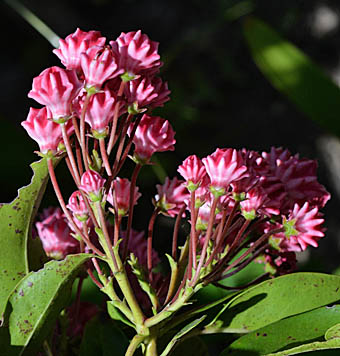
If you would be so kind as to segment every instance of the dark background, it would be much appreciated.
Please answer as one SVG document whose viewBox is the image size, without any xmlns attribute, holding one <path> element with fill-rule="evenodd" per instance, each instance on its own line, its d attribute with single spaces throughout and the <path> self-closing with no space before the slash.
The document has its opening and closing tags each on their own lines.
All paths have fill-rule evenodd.
<svg viewBox="0 0 340 356">
<path fill-rule="evenodd" d="M 326 239 L 320 242 L 320 248 L 301 258 L 308 259 L 312 270 L 333 271 L 338 265 L 340 253 L 339 249 L 340 212 L 337 162 L 340 155 L 339 143 L 302 114 L 267 82 L 254 63 L 243 37 L 242 24 L 246 16 L 254 15 L 265 21 L 307 54 L 335 80 L 340 82 L 340 28 L 339 24 L 340 4 L 336 1 L 308 0 L 303 1 L 289 0 L 282 1 L 248 0 L 244 1 L 226 0 L 205 1 L 127 0 L 45 1 L 27 0 L 22 2 L 62 38 L 73 32 L 78 27 L 84 30 L 98 30 L 109 39 L 115 39 L 120 33 L 140 29 L 153 40 L 160 42 L 160 52 L 164 65 L 161 76 L 170 83 L 171 101 L 157 113 L 170 121 L 175 129 L 177 142 L 175 152 L 157 155 L 169 176 L 173 176 L 182 160 L 190 154 L 206 156 L 219 147 L 247 148 L 257 150 L 269 150 L 271 146 L 282 146 L 305 157 L 318 159 L 320 180 L 333 195 L 325 210 L 327 228 Z M 1 93 L 0 98 L 1 148 L 0 201 L 6 202 L 15 198 L 17 188 L 30 182 L 31 172 L 28 164 L 37 159 L 33 151 L 38 148 L 21 127 L 20 122 L 25 120 L 30 106 L 37 107 L 36 103 L 26 97 L 33 79 L 45 68 L 61 63 L 51 51 L 53 47 L 34 29 L 4 2 L 0 2 L 0 24 L 2 51 L 0 60 Z M 145 186 L 152 196 L 155 192 L 154 185 L 158 180 L 148 166 L 139 178 L 139 185 Z M 66 196 L 74 189 L 69 178 L 63 178 Z M 140 204 L 149 212 L 152 208 L 149 198 L 145 197 Z M 53 202 L 53 196 L 50 191 L 42 204 L 46 206 Z M 138 222 L 140 229 L 147 226 L 145 218 Z M 166 225 L 168 220 L 162 219 L 161 224 Z"/>
</svg>

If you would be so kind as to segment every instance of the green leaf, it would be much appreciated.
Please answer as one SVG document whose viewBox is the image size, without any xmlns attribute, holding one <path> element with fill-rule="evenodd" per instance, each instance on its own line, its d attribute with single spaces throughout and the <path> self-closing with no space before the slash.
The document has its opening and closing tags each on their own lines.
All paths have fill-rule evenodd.
<svg viewBox="0 0 340 356">
<path fill-rule="evenodd" d="M 192 337 L 194 338 L 190 338 L 186 339 L 178 345 L 170 355 L 171 356 L 209 356 L 209 352 L 206 345 L 203 340 L 199 337 Z"/>
<path fill-rule="evenodd" d="M 304 313 L 293 316 L 279 321 L 254 331 L 241 337 L 230 345 L 231 346 L 220 355 L 240 355 L 252 352 L 262 355 L 268 353 L 289 348 L 308 342 L 315 341 L 323 341 L 323 337 L 325 333 L 330 327 L 339 322 L 340 318 L 340 305 L 335 305 L 331 307 L 323 307 Z M 335 336 L 331 331 L 334 328 L 331 328 L 329 334 Z"/>
<path fill-rule="evenodd" d="M 334 325 L 327 330 L 325 334 L 325 339 L 328 340 L 335 338 L 340 338 L 340 323 L 339 323 L 335 325 Z M 339 321 L 340 317 L 338 320 Z"/>
<path fill-rule="evenodd" d="M 56 319 L 60 312 L 66 305 L 70 299 L 73 282 L 84 262 L 88 260 L 92 255 L 88 254 L 80 254 L 76 255 L 69 255 L 65 260 L 59 261 L 51 261 L 45 264 L 44 268 L 36 272 L 32 272 L 21 280 L 17 285 L 9 300 L 12 310 L 9 314 L 8 325 L 3 327 L 9 332 L 11 341 L 8 352 L 6 354 L 10 355 L 13 349 L 18 350 L 16 354 L 23 355 L 32 355 L 34 351 L 38 350 L 42 343 L 48 335 L 55 323 Z M 0 337 L 6 338 L 3 333 Z"/>
<path fill-rule="evenodd" d="M 110 316 L 113 320 L 115 320 L 120 321 L 129 326 L 133 328 L 134 328 L 134 324 L 132 324 L 118 308 L 113 304 L 116 304 L 112 301 L 107 301 L 107 309 Z"/>
<path fill-rule="evenodd" d="M 100 315 L 100 316 L 93 319 L 86 325 L 80 349 L 80 356 L 91 356 L 95 355 L 102 356 L 123 356 L 128 346 L 128 340 L 125 334 L 118 328 L 114 322 Z"/>
<path fill-rule="evenodd" d="M 254 17 L 250 17 L 245 21 L 243 29 L 245 38 L 250 49 L 254 60 L 261 71 L 274 87 L 288 97 L 297 107 L 297 108 L 326 129 L 339 136 L 340 136 L 340 89 L 309 58 L 291 43 L 284 39 L 268 25 Z"/>
<path fill-rule="evenodd" d="M 239 294 L 228 303 L 224 307 L 209 326 L 222 329 L 225 328 L 234 332 L 248 332 L 263 327 L 286 317 L 301 313 L 338 301 L 340 298 L 340 277 L 321 273 L 296 273 L 283 276 L 263 282 Z"/>
<path fill-rule="evenodd" d="M 184 327 L 178 332 L 176 333 L 172 339 L 168 344 L 164 351 L 162 352 L 161 356 L 167 356 L 169 353 L 180 339 L 192 330 L 202 322 L 206 317 L 206 315 L 203 315 L 202 317 L 195 320 L 191 322 Z"/>
<path fill-rule="evenodd" d="M 31 183 L 18 191 L 18 196 L 12 203 L 4 204 L 0 207 L 0 242 L 1 246 L 0 253 L 0 318 L 3 314 L 9 297 L 16 285 L 30 270 L 30 262 L 28 258 L 28 246 L 33 248 L 33 244 L 39 247 L 38 241 L 28 244 L 28 240 L 31 240 L 31 225 L 37 210 L 39 206 L 48 181 L 48 170 L 45 158 L 31 164 L 34 174 Z M 37 266 L 37 259 L 43 255 L 41 245 L 39 249 L 32 250 L 33 257 L 31 262 L 35 269 Z"/>
</svg>

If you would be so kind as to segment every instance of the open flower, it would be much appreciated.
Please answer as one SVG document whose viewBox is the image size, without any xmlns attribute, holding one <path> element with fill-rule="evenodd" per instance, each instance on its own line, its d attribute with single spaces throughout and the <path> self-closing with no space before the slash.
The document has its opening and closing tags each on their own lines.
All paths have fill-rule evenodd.
<svg viewBox="0 0 340 356">
<path fill-rule="evenodd" d="M 67 117 L 71 115 L 71 105 L 72 101 L 78 94 L 82 87 L 82 83 L 79 81 L 75 71 L 63 69 L 59 67 L 55 66 L 43 71 L 39 76 L 34 78 L 33 81 L 32 89 L 27 96 L 31 98 L 43 105 L 46 105 L 51 111 L 53 119 L 57 119 Z"/>
</svg>

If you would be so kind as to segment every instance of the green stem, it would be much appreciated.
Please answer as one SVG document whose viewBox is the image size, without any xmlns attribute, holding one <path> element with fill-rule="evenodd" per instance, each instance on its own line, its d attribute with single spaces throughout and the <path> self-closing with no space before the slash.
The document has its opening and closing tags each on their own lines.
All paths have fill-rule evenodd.
<svg viewBox="0 0 340 356">
<path fill-rule="evenodd" d="M 146 346 L 145 355 L 146 356 L 158 356 L 157 349 L 156 337 L 151 337 L 148 341 Z"/>
<path fill-rule="evenodd" d="M 145 338 L 145 336 L 140 335 L 136 334 L 131 341 L 127 350 L 125 354 L 125 356 L 133 356 L 136 350 L 143 341 Z"/>
</svg>

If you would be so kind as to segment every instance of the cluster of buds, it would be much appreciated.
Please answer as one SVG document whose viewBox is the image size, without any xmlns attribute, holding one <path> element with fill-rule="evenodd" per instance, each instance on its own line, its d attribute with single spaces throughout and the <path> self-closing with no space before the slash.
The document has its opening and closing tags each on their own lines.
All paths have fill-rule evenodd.
<svg viewBox="0 0 340 356">
<path fill-rule="evenodd" d="M 60 47 L 54 51 L 66 68 L 56 67 L 48 68 L 35 78 L 29 96 L 45 107 L 38 109 L 31 109 L 27 119 L 22 124 L 29 134 L 40 146 L 40 155 L 46 157 L 52 183 L 60 204 L 59 215 L 52 213 L 36 225 L 45 248 L 51 257 L 62 258 L 69 253 L 87 251 L 107 262 L 112 272 L 106 276 L 95 256 L 88 271 L 91 278 L 112 300 L 117 308 L 137 327 L 150 327 L 166 318 L 181 307 L 201 287 L 211 282 L 216 283 L 236 273 L 253 261 L 265 263 L 265 273 L 261 278 L 292 271 L 295 267 L 295 253 L 306 249 L 308 245 L 317 247 L 319 239 L 324 236 L 323 220 L 319 211 L 329 199 L 329 194 L 316 178 L 316 161 L 300 158 L 281 148 L 272 148 L 270 152 L 259 152 L 222 148 L 202 159 L 194 155 L 185 159 L 177 169 L 182 178 L 166 178 L 164 184 L 156 186 L 157 192 L 153 200 L 155 210 L 150 218 L 146 235 L 133 231 L 133 213 L 141 194 L 136 183 L 141 167 L 151 164 L 152 154 L 174 149 L 175 133 L 168 121 L 160 117 L 151 115 L 152 109 L 163 105 L 169 98 L 168 86 L 158 75 L 161 64 L 157 44 L 139 31 L 123 33 L 114 41 L 108 41 L 97 31 L 84 32 L 78 29 L 59 43 Z M 153 249 L 154 227 L 160 213 L 175 219 L 171 253 L 167 255 L 171 268 L 168 277 L 155 272 L 155 268 L 161 260 Z M 65 158 L 76 188 L 66 204 L 54 171 L 54 160 Z M 136 163 L 130 179 L 118 176 L 128 156 Z M 191 230 L 179 252 L 180 227 L 186 221 Z M 127 303 L 114 291 L 119 287 Z M 99 281 L 92 272 L 93 267 L 97 269 Z"/>
</svg>

